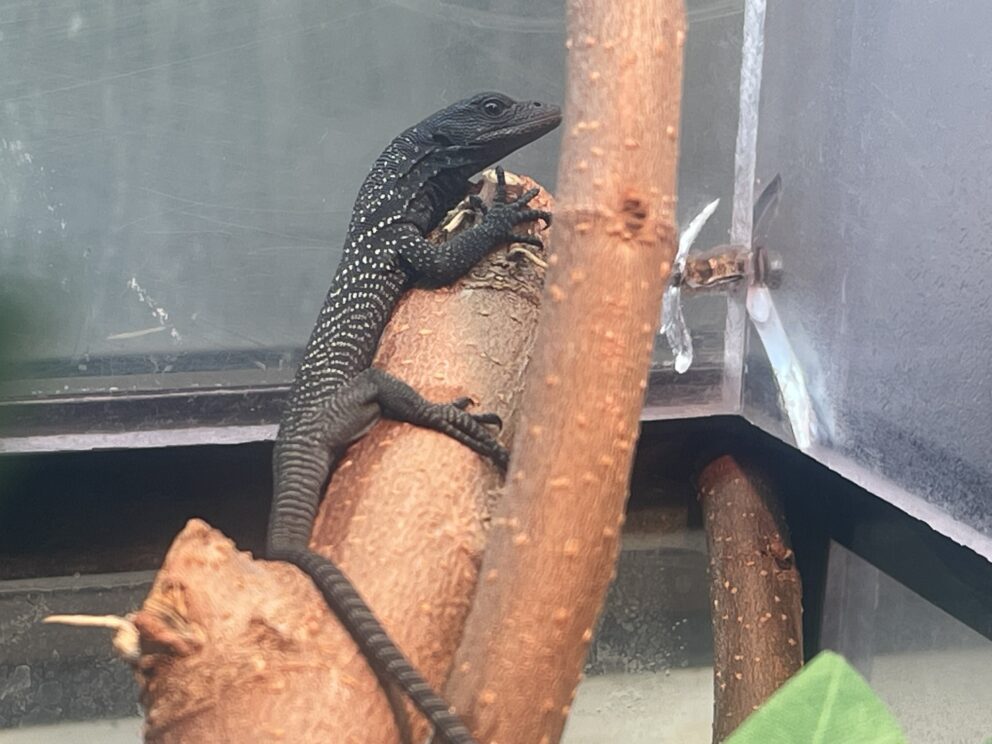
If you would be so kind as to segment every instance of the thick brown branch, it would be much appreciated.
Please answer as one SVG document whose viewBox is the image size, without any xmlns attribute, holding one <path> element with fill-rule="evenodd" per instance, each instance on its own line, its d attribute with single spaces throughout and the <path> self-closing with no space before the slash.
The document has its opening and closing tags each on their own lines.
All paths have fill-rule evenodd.
<svg viewBox="0 0 992 744">
<path fill-rule="evenodd" d="M 747 465 L 742 458 L 727 455 L 718 458 L 704 468 L 699 479 L 699 494 L 702 504 L 710 558 L 710 588 L 714 636 L 714 742 L 723 741 L 744 719 L 800 668 L 803 662 L 801 584 L 780 504 L 771 486 L 754 465 Z"/>
<path fill-rule="evenodd" d="M 546 744 L 559 739 L 613 569 L 649 361 L 660 311 L 660 301 L 674 249 L 674 203 L 684 18 L 680 0 L 627 0 L 620 2 L 573 0 L 569 4 L 569 81 L 554 240 L 534 357 L 528 376 L 507 487 L 496 513 L 482 568 L 482 579 L 448 690 L 452 702 L 483 742 Z"/>
<path fill-rule="evenodd" d="M 138 663 L 149 724 L 149 742 L 271 741 L 396 742 L 398 736 L 393 717 L 376 679 L 306 577 L 287 565 L 254 561 L 201 522 L 192 522 L 176 540 L 136 623 L 141 631 L 143 654 Z M 350 451 L 333 478 L 314 532 L 313 546 L 341 563 L 396 640 L 435 687 L 440 688 L 447 676 L 475 585 L 491 495 L 501 481 L 492 466 L 462 446 L 434 432 L 383 422 Z M 500 250 L 452 289 L 411 292 L 397 309 L 383 339 L 376 364 L 407 380 L 429 398 L 444 400 L 471 394 L 481 410 L 493 410 L 505 418 L 507 438 L 512 436 L 515 410 L 535 329 L 543 269 L 526 258 L 510 258 Z M 541 209 L 551 206 L 545 194 L 532 202 Z"/>
</svg>

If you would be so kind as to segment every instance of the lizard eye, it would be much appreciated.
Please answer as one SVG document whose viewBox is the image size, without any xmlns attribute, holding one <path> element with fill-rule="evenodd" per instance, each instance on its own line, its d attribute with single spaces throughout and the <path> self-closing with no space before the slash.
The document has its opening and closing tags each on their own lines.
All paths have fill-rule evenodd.
<svg viewBox="0 0 992 744">
<path fill-rule="evenodd" d="M 491 98 L 484 101 L 483 100 L 482 107 L 486 114 L 493 116 L 497 116 L 507 109 L 507 104 L 499 99 Z"/>
</svg>

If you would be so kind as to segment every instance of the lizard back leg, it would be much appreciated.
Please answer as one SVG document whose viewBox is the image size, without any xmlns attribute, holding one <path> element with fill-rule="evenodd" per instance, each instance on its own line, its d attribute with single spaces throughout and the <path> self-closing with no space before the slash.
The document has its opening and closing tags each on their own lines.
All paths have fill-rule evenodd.
<svg viewBox="0 0 992 744">
<path fill-rule="evenodd" d="M 468 414 L 464 409 L 470 401 L 462 398 L 447 404 L 431 403 L 402 381 L 372 367 L 364 371 L 329 396 L 320 409 L 302 418 L 278 441 L 274 458 L 276 487 L 269 530 L 268 557 L 294 564 L 310 577 L 328 605 L 365 656 L 376 662 L 370 665 L 386 690 L 394 682 L 434 727 L 439 738 L 451 744 L 475 744 L 469 732 L 396 645 L 348 577 L 332 561 L 309 550 L 309 537 L 331 465 L 348 444 L 362 437 L 382 415 L 444 432 L 504 467 L 509 456 L 484 426 L 501 423 L 494 414 Z"/>
<path fill-rule="evenodd" d="M 268 531 L 269 555 L 283 547 L 307 547 L 325 485 L 334 462 L 349 444 L 360 438 L 383 416 L 441 432 L 491 460 L 504 471 L 510 455 L 486 426 L 501 425 L 500 417 L 490 413 L 471 414 L 464 410 L 470 401 L 464 397 L 449 403 L 437 403 L 427 400 L 405 382 L 377 368 L 368 368 L 340 387 L 315 410 L 298 417 L 291 429 L 280 433 L 273 456 L 275 490 Z"/>
<path fill-rule="evenodd" d="M 502 470 L 506 469 L 510 453 L 497 441 L 486 425 L 502 426 L 499 417 L 491 413 L 470 414 L 465 410 L 471 399 L 460 398 L 448 403 L 438 403 L 427 400 L 408 384 L 393 375 L 373 367 L 364 371 L 362 375 L 373 381 L 377 389 L 377 399 L 384 417 L 409 423 L 440 432 L 458 441 L 484 457 L 488 458 Z"/>
</svg>

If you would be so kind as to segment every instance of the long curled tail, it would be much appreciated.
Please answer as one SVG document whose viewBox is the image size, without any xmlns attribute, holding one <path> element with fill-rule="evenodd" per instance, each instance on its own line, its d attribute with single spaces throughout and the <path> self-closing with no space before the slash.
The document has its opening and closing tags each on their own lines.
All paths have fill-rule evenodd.
<svg viewBox="0 0 992 744">
<path fill-rule="evenodd" d="M 342 624 L 379 677 L 394 682 L 434 727 L 437 739 L 448 744 L 477 744 L 464 723 L 452 712 L 447 704 L 431 687 L 391 639 L 378 619 L 347 577 L 332 561 L 307 549 L 297 548 L 270 548 L 270 558 L 287 562 L 296 566 L 310 577 L 334 614 Z"/>
</svg>

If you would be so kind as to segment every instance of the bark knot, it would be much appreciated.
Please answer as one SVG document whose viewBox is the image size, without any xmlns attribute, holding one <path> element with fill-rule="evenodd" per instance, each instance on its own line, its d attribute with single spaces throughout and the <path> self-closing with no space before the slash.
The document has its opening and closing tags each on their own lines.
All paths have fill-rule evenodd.
<svg viewBox="0 0 992 744">
<path fill-rule="evenodd" d="M 629 190 L 623 198 L 621 212 L 624 222 L 625 229 L 633 235 L 640 233 L 643 229 L 647 220 L 649 212 L 645 200 L 638 194 Z"/>
</svg>

